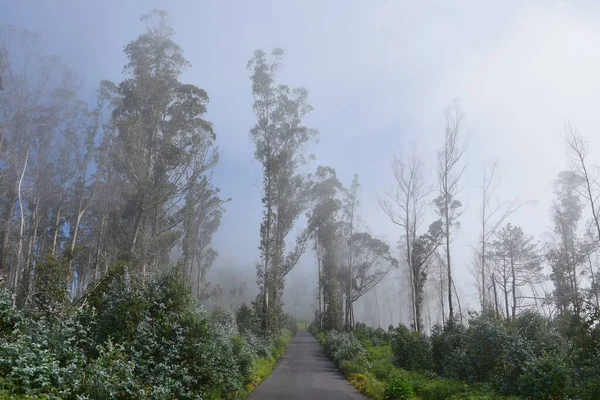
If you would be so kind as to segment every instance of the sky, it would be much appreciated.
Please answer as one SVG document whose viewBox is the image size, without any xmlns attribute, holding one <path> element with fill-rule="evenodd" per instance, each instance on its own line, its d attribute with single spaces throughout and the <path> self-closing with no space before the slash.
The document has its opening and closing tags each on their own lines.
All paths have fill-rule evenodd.
<svg viewBox="0 0 600 400">
<path fill-rule="evenodd" d="M 455 279 L 466 297 L 476 304 L 476 294 L 469 268 L 479 232 L 478 216 L 483 164 L 498 160 L 498 173 L 502 178 L 498 193 L 499 200 L 536 200 L 536 204 L 523 209 L 510 220 L 544 243 L 544 235 L 551 230 L 549 211 L 552 201 L 552 180 L 567 166 L 563 143 L 564 123 L 569 118 L 592 146 L 591 159 L 600 159 L 593 145 L 600 145 L 600 78 L 600 5 L 593 1 L 367 1 L 317 0 L 283 1 L 67 1 L 0 0 L 0 23 L 43 33 L 50 53 L 60 56 L 82 79 L 81 97 L 91 99 L 101 79 L 120 81 L 125 60 L 122 48 L 145 29 L 139 17 L 152 9 L 168 10 L 175 37 L 192 65 L 181 78 L 206 90 L 211 100 L 207 117 L 214 125 L 221 158 L 213 179 L 225 198 L 231 198 L 214 244 L 220 255 L 214 268 L 238 268 L 253 278 L 261 215 L 260 170 L 248 132 L 254 123 L 249 75 L 245 65 L 256 49 L 282 48 L 285 52 L 279 82 L 307 88 L 314 110 L 305 123 L 319 131 L 319 142 L 310 146 L 317 163 L 334 167 L 347 186 L 356 172 L 362 184 L 360 217 L 374 235 L 394 244 L 402 234 L 378 206 L 378 199 L 392 183 L 391 155 L 415 145 L 434 181 L 437 152 L 444 140 L 444 109 L 458 98 L 466 115 L 466 130 L 471 133 L 465 186 L 459 198 L 467 207 L 454 246 Z M 311 258 L 305 259 L 293 276 L 311 269 Z"/>
</svg>

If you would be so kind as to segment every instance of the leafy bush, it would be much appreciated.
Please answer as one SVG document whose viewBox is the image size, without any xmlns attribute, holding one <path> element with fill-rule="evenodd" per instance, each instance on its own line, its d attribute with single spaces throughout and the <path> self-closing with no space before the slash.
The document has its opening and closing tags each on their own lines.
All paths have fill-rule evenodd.
<svg viewBox="0 0 600 400">
<path fill-rule="evenodd" d="M 340 362 L 339 367 L 343 374 L 347 376 L 351 374 L 363 374 L 368 372 L 368 366 L 363 359 L 361 360 L 345 360 Z"/>
<path fill-rule="evenodd" d="M 403 368 L 411 370 L 428 370 L 432 368 L 432 357 L 430 340 L 425 336 L 411 331 L 403 325 L 400 325 L 392 331 L 391 342 L 393 351 L 397 365 Z"/>
<path fill-rule="evenodd" d="M 374 328 L 367 325 L 363 323 L 356 323 L 352 330 L 356 337 L 361 341 L 366 340 L 370 341 L 374 345 L 378 345 L 382 342 L 389 341 L 389 333 L 380 328 Z"/>
<path fill-rule="evenodd" d="M 262 337 L 250 332 L 245 332 L 242 336 L 247 344 L 249 349 L 254 353 L 256 357 L 261 358 L 265 358 L 271 355 L 271 343 L 267 340 Z"/>
<path fill-rule="evenodd" d="M 393 373 L 395 369 L 391 359 L 389 358 L 381 358 L 376 360 L 370 361 L 371 365 L 371 370 L 375 377 L 380 380 L 384 381 L 388 381 Z"/>
<path fill-rule="evenodd" d="M 459 379 L 464 376 L 464 371 L 468 369 L 468 363 L 466 355 L 466 330 L 464 326 L 454 319 L 448 321 L 444 327 L 435 326 L 433 330 L 431 339 L 432 345 L 432 357 L 435 372 L 440 375 L 455 379 Z"/>
<path fill-rule="evenodd" d="M 316 336 L 317 341 L 322 345 L 320 346 L 325 346 L 326 336 L 327 335 L 323 332 L 319 332 Z"/>
<path fill-rule="evenodd" d="M 366 357 L 366 353 L 360 342 L 352 332 L 345 332 L 329 331 L 326 336 L 325 343 L 325 350 L 338 366 L 342 361 L 347 361 L 365 359 Z"/>
<path fill-rule="evenodd" d="M 134 398 L 143 396 L 144 392 L 137 385 L 135 379 L 135 365 L 129 358 L 122 345 L 114 345 L 110 340 L 104 345 L 99 346 L 98 350 L 99 356 L 90 365 L 87 370 L 87 375 L 85 385 L 85 393 L 92 398 L 99 399 Z"/>
<path fill-rule="evenodd" d="M 509 337 L 502 321 L 497 318 L 483 314 L 475 317 L 470 320 L 469 326 L 466 332 L 465 351 L 467 356 L 468 364 L 467 369 L 464 370 L 464 375 L 459 378 L 473 382 L 478 382 L 491 381 L 499 372 L 500 367 L 504 361 Z"/>
<path fill-rule="evenodd" d="M 270 339 L 258 337 L 242 320 L 238 322 L 232 313 L 216 310 L 208 315 L 195 301 L 188 286 L 176 271 L 151 277 L 145 282 L 130 273 L 128 264 L 119 264 L 83 297 L 75 312 L 63 303 L 40 297 L 24 312 L 14 311 L 11 297 L 6 291 L 0 291 L 0 397 L 19 398 L 24 394 L 55 399 L 136 399 L 141 398 L 164 399 L 211 399 L 232 398 L 244 393 L 264 373 L 268 374 L 291 339 L 292 333 L 286 330 L 282 335 Z M 297 325 L 289 318 L 289 324 Z"/>
<path fill-rule="evenodd" d="M 457 398 L 462 398 L 463 394 L 469 391 L 469 387 L 465 384 L 459 381 L 440 379 L 435 379 L 430 381 L 421 387 L 419 393 L 422 399 L 423 400 L 445 400 L 454 396 L 461 395 Z"/>
<path fill-rule="evenodd" d="M 0 289 L 0 340 L 7 337 L 12 335 L 17 325 L 21 320 L 21 315 L 17 311 L 13 309 L 12 304 L 12 295 L 8 291 L 4 289 Z"/>
<path fill-rule="evenodd" d="M 384 395 L 384 399 L 389 400 L 411 400 L 414 396 L 414 391 L 411 384 L 407 380 L 402 378 L 398 376 L 393 376 L 387 383 L 385 389 Z"/>
<path fill-rule="evenodd" d="M 385 384 L 381 382 L 374 378 L 371 374 L 367 373 L 363 374 L 357 373 L 353 373 L 348 376 L 349 381 L 357 390 L 365 395 L 370 398 L 381 399 L 385 390 Z"/>
<path fill-rule="evenodd" d="M 564 359 L 550 356 L 542 356 L 526 362 L 523 373 L 519 378 L 518 382 L 521 396 L 529 399 L 542 400 L 564 399 L 565 397 L 569 383 L 569 369 Z"/>
<path fill-rule="evenodd" d="M 244 302 L 236 312 L 236 320 L 238 329 L 240 333 L 245 334 L 250 333 L 255 334 L 259 334 L 259 327 L 258 320 L 255 315 L 252 308 L 248 307 Z"/>
</svg>

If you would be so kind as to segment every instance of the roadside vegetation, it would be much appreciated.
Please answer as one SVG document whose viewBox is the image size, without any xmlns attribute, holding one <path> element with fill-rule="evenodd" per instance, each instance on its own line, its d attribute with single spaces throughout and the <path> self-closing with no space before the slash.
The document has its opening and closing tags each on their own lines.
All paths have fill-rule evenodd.
<svg viewBox="0 0 600 400">
<path fill-rule="evenodd" d="M 600 331 L 598 310 L 590 308 L 584 318 L 573 315 L 564 315 L 551 321 L 536 313 L 527 312 L 508 322 L 493 314 L 472 314 L 467 326 L 454 321 L 436 329 L 430 337 L 413 332 L 403 325 L 385 330 L 372 328 L 360 323 L 344 331 L 320 331 L 312 324 L 311 331 L 350 382 L 362 393 L 374 399 L 471 400 L 497 400 L 516 399 L 549 400 L 568 399 L 595 400 L 600 392 Z"/>
<path fill-rule="evenodd" d="M 194 298 L 189 287 L 175 271 L 150 277 L 146 283 L 131 273 L 128 265 L 122 264 L 116 267 L 77 303 L 68 302 L 62 286 L 46 286 L 45 292 L 54 294 L 50 297 L 40 296 L 32 307 L 20 310 L 13 309 L 11 295 L 5 291 L 0 292 L 0 398 L 93 399 L 174 399 L 224 399 L 243 398 L 271 372 L 272 367 L 291 339 L 297 323 L 290 319 L 280 334 L 268 337 L 258 335 L 259 326 L 252 310 L 246 306 L 242 320 L 229 312 L 221 310 L 205 311 Z"/>
</svg>

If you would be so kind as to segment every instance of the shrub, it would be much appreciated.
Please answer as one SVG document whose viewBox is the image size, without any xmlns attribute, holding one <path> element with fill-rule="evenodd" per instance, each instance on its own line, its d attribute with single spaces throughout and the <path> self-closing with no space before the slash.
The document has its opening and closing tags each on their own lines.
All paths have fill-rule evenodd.
<svg viewBox="0 0 600 400">
<path fill-rule="evenodd" d="M 387 382 L 384 393 L 384 399 L 389 400 L 411 400 L 414 396 L 414 392 L 411 384 L 407 380 L 402 378 L 398 376 L 394 376 Z"/>
<path fill-rule="evenodd" d="M 254 314 L 253 310 L 245 304 L 242 304 L 236 313 L 236 319 L 237 325 L 239 332 L 243 334 L 250 333 L 258 334 L 259 330 L 258 321 Z"/>
<path fill-rule="evenodd" d="M 52 256 L 48 255 L 46 259 L 36 264 L 35 283 L 36 291 L 31 297 L 30 304 L 25 304 L 29 309 L 38 313 L 46 315 L 56 314 L 61 311 L 68 303 L 68 283 L 69 271 L 67 267 L 67 263 Z M 24 301 L 19 302 L 21 305 Z"/>
<path fill-rule="evenodd" d="M 353 373 L 348 376 L 349 381 L 358 391 L 371 398 L 382 398 L 385 388 L 384 383 L 376 380 L 371 374 L 367 373 L 363 374 L 357 373 Z"/>
<path fill-rule="evenodd" d="M 429 339 L 424 335 L 409 331 L 409 329 L 403 325 L 400 325 L 392 331 L 391 344 L 397 365 L 403 368 L 411 370 L 428 370 L 432 368 L 431 344 Z"/>
<path fill-rule="evenodd" d="M 499 369 L 506 357 L 506 350 L 509 339 L 505 326 L 497 317 L 483 314 L 475 317 L 470 320 L 469 327 L 466 332 L 465 351 L 467 355 L 468 363 L 468 368 L 460 378 L 473 382 L 479 382 L 490 381 L 499 373 Z"/>
<path fill-rule="evenodd" d="M 454 319 L 448 321 L 444 327 L 435 326 L 433 330 L 431 339 L 432 345 L 432 356 L 434 369 L 439 375 L 451 378 L 459 379 L 464 376 L 464 371 L 468 369 L 468 364 L 466 356 L 466 342 L 465 327 Z"/>
<path fill-rule="evenodd" d="M 87 374 L 85 386 L 85 393 L 95 399 L 134 398 L 143 395 L 143 391 L 138 388 L 135 381 L 135 364 L 129 358 L 122 345 L 114 345 L 110 340 L 105 345 L 99 346 L 98 350 L 99 356 L 90 365 L 87 370 Z"/>
<path fill-rule="evenodd" d="M 81 350 L 74 346 L 72 342 L 67 340 L 61 342 L 60 337 L 63 332 L 58 321 L 49 322 L 45 319 L 38 321 L 30 321 L 16 326 L 15 339 L 11 341 L 0 341 L 0 376 L 4 377 L 1 383 L 3 389 L 15 394 L 47 394 L 62 397 L 68 397 L 78 390 L 81 380 L 85 358 Z"/>
<path fill-rule="evenodd" d="M 348 380 L 359 392 L 364 393 L 366 390 L 367 378 L 366 374 L 357 373 L 353 373 L 348 376 Z"/>
<path fill-rule="evenodd" d="M 339 367 L 343 374 L 347 376 L 351 374 L 363 374 L 368 372 L 368 366 L 364 360 L 345 360 L 340 362 Z"/>
<path fill-rule="evenodd" d="M 389 334 L 384 330 L 380 328 L 374 328 L 367 325 L 363 323 L 356 323 L 352 330 L 357 338 L 362 341 L 362 340 L 366 340 L 370 341 L 374 345 L 378 345 L 382 342 L 389 341 Z"/>
<path fill-rule="evenodd" d="M 521 396 L 529 399 L 544 400 L 564 399 L 569 383 L 569 369 L 564 359 L 545 355 L 532 360 L 526 361 L 523 373 L 519 378 L 518 382 Z"/>
<path fill-rule="evenodd" d="M 0 340 L 7 337 L 12 335 L 17 325 L 21 320 L 21 315 L 12 306 L 12 295 L 8 291 L 4 289 L 0 289 Z"/>
<path fill-rule="evenodd" d="M 366 359 L 366 353 L 360 342 L 352 332 L 345 332 L 329 331 L 326 336 L 325 343 L 325 349 L 332 359 L 338 365 L 343 361 Z"/>
<path fill-rule="evenodd" d="M 371 366 L 371 370 L 374 376 L 378 379 L 384 381 L 388 381 L 390 377 L 394 372 L 395 368 L 390 358 L 383 358 L 371 361 L 370 360 Z"/>
<path fill-rule="evenodd" d="M 326 334 L 323 332 L 319 332 L 316 337 L 317 341 L 321 344 L 320 345 L 324 347 L 325 345 L 326 338 Z"/>
<path fill-rule="evenodd" d="M 467 385 L 459 381 L 440 379 L 435 379 L 430 381 L 421 387 L 419 393 L 422 399 L 423 400 L 445 400 L 454 396 L 461 395 L 457 398 L 462 398 L 462 395 L 468 391 L 469 389 Z"/>
<path fill-rule="evenodd" d="M 383 359 L 393 359 L 393 353 L 391 345 L 387 344 L 387 342 L 383 342 L 378 345 L 374 345 L 368 342 L 367 343 L 361 342 L 366 351 L 368 360 L 373 361 Z"/>
<path fill-rule="evenodd" d="M 248 347 L 257 357 L 262 358 L 266 358 L 271 354 L 271 350 L 269 341 L 261 337 L 250 332 L 246 332 L 242 335 Z"/>
</svg>

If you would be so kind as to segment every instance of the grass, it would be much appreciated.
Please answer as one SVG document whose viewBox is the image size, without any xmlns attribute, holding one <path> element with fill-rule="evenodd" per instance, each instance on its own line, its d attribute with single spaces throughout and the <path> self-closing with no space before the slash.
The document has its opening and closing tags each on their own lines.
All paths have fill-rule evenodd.
<svg viewBox="0 0 600 400">
<path fill-rule="evenodd" d="M 255 363 L 250 376 L 245 383 L 243 388 L 238 395 L 237 398 L 243 399 L 250 395 L 259 384 L 271 374 L 279 358 L 283 353 L 294 335 L 290 330 L 285 330 L 275 341 L 271 353 L 268 357 L 257 359 Z"/>
</svg>

